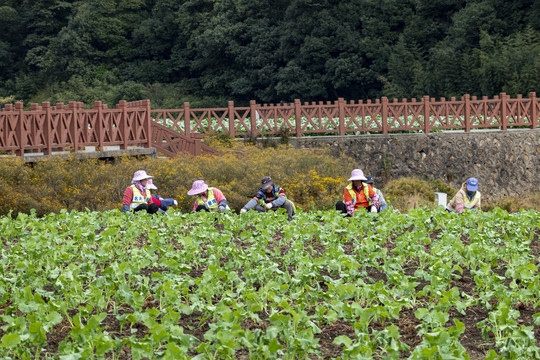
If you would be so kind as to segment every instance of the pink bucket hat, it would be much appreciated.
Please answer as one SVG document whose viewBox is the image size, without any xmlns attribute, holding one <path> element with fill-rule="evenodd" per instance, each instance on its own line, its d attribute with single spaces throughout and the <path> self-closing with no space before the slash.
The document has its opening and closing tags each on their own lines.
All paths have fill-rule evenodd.
<svg viewBox="0 0 540 360">
<path fill-rule="evenodd" d="M 153 184 L 153 180 L 151 179 L 150 178 L 147 182 L 146 187 L 148 189 L 153 189 L 157 190 L 157 187 Z"/>
<path fill-rule="evenodd" d="M 153 176 L 149 176 L 144 170 L 140 170 L 135 172 L 133 177 L 132 182 L 139 181 L 146 179 L 150 179 L 154 177 Z"/>
<path fill-rule="evenodd" d="M 188 191 L 188 195 L 196 195 L 202 193 L 208 189 L 208 185 L 206 184 L 205 184 L 204 180 L 198 180 L 194 182 L 192 186 L 192 189 Z"/>
<path fill-rule="evenodd" d="M 364 175 L 363 171 L 359 169 L 354 169 L 351 173 L 351 177 L 347 180 L 349 181 L 358 180 L 362 180 L 364 181 L 368 179 L 364 176 Z"/>
</svg>

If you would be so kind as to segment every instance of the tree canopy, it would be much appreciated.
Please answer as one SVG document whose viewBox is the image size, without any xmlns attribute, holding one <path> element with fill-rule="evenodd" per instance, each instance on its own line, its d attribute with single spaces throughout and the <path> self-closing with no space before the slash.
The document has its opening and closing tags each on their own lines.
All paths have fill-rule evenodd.
<svg viewBox="0 0 540 360">
<path fill-rule="evenodd" d="M 101 101 L 113 103 L 121 99 L 131 100 L 150 98 L 154 106 L 179 107 L 185 100 L 201 106 L 224 105 L 227 99 L 246 104 L 251 99 L 266 103 L 289 102 L 296 98 L 307 101 L 378 98 L 382 96 L 405 98 L 460 96 L 464 94 L 492 96 L 504 92 L 514 95 L 540 90 L 540 1 L 531 0 L 331 0 L 5 0 L 0 8 L 0 97 L 28 101 Z"/>
</svg>

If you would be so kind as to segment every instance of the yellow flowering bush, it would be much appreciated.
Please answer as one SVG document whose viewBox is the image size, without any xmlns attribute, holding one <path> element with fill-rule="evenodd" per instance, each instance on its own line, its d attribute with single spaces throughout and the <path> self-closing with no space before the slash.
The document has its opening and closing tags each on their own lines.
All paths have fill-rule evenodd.
<svg viewBox="0 0 540 360">
<path fill-rule="evenodd" d="M 237 211 L 243 207 L 258 190 L 262 176 L 271 176 L 275 183 L 284 189 L 288 198 L 303 210 L 333 208 L 336 201 L 341 198 L 353 161 L 345 157 L 336 158 L 326 151 L 297 150 L 286 146 L 265 149 L 255 146 L 237 146 L 233 151 L 229 146 L 222 147 L 223 155 L 195 157 L 188 155 L 171 158 L 150 158 L 138 159 L 125 156 L 118 159 L 113 163 L 92 159 L 81 159 L 78 155 L 65 158 L 55 157 L 29 165 L 19 159 L 9 158 L 0 161 L 0 214 L 28 212 L 34 207 L 38 215 L 59 211 L 64 208 L 68 210 L 82 210 L 87 209 L 101 211 L 121 207 L 124 190 L 130 185 L 134 171 L 143 170 L 154 177 L 154 183 L 159 189 L 152 192 L 165 198 L 175 198 L 180 205 L 175 209 L 191 212 L 195 198 L 186 194 L 194 181 L 202 179 L 210 186 L 219 188 L 224 194 L 231 208 Z"/>
<path fill-rule="evenodd" d="M 73 156 L 67 158 L 53 157 L 30 165 L 17 158 L 5 158 L 0 161 L 0 215 L 5 215 L 12 211 L 12 217 L 19 212 L 29 213 L 32 208 L 39 215 L 66 210 L 90 210 L 101 211 L 121 208 L 124 190 L 130 185 L 135 170 L 144 170 L 154 177 L 154 183 L 159 189 L 152 192 L 165 198 L 175 198 L 179 204 L 175 209 L 184 212 L 192 210 L 195 198 L 186 194 L 195 180 L 204 180 L 209 186 L 219 188 L 227 199 L 231 209 L 238 211 L 256 194 L 263 176 L 271 176 L 274 182 L 285 190 L 287 197 L 293 201 L 298 209 L 307 211 L 315 209 L 333 209 L 337 200 L 342 200 L 343 192 L 355 161 L 345 156 L 335 157 L 329 151 L 297 149 L 282 145 L 272 149 L 233 141 L 215 142 L 211 146 L 222 151 L 222 155 L 194 157 L 190 155 L 179 156 L 175 158 L 145 158 L 141 159 L 125 156 L 110 162 Z M 376 186 L 380 188 L 390 206 L 403 212 L 412 207 L 435 207 L 434 191 L 446 192 L 449 201 L 457 190 L 439 180 L 423 180 L 412 178 L 392 180 L 383 186 L 376 182 Z M 483 208 L 488 209 L 498 205 L 504 208 L 515 208 L 500 200 L 492 204 L 483 200 Z M 538 194 L 527 205 L 538 210 Z M 370 169 L 363 169 L 368 175 Z"/>
</svg>

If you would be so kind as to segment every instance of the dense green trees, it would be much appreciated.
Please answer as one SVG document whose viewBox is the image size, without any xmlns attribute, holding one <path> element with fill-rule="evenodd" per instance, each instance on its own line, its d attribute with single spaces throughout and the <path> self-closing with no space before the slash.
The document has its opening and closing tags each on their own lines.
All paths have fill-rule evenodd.
<svg viewBox="0 0 540 360">
<path fill-rule="evenodd" d="M 103 101 L 111 104 L 120 99 L 150 98 L 154 106 L 176 107 L 189 100 L 196 106 L 223 105 L 227 99 L 246 104 L 251 98 L 261 102 L 290 101 L 297 97 L 305 101 L 388 97 L 459 96 L 466 94 L 492 96 L 503 91 L 513 95 L 540 90 L 540 4 L 533 0 L 340 0 L 61 0 L 4 0 L 0 9 L 0 97 L 28 101 Z"/>
</svg>

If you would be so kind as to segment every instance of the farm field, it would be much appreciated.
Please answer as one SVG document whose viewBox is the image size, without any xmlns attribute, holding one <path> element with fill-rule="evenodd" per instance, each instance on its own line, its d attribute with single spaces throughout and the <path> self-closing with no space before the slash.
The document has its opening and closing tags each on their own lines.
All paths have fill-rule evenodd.
<svg viewBox="0 0 540 360">
<path fill-rule="evenodd" d="M 540 278 L 538 272 L 540 249 L 540 213 L 528 210 L 510 214 L 497 208 L 488 213 L 456 215 L 441 210 L 411 209 L 407 215 L 389 211 L 346 219 L 334 211 L 299 212 L 290 223 L 284 213 L 209 214 L 169 212 L 164 216 L 137 215 L 127 216 L 116 210 L 101 212 L 62 212 L 41 217 L 20 213 L 16 219 L 0 216 L 0 359 L 16 359 L 262 359 L 540 359 Z"/>
</svg>

